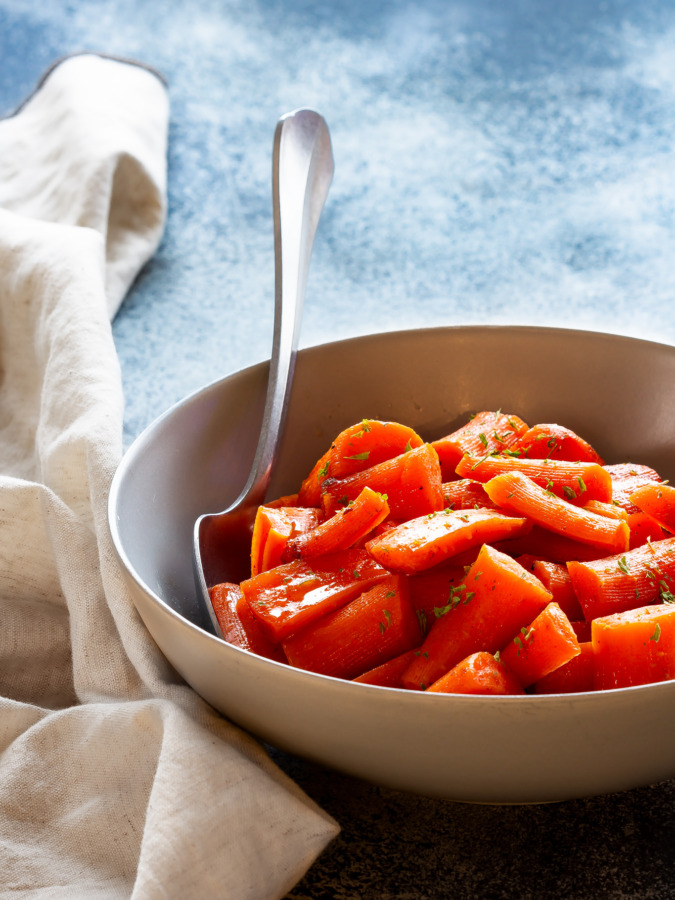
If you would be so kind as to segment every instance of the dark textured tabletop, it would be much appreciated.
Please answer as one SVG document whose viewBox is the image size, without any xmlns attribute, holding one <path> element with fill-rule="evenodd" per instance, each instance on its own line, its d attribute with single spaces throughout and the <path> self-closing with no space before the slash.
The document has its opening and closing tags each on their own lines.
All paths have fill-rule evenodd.
<svg viewBox="0 0 675 900">
<path fill-rule="evenodd" d="M 675 344 L 675 3 L 670 0 L 454 0 L 310 2 L 306 0 L 49 0 L 0 0 L 0 103 L 7 114 L 30 92 L 45 69 L 59 57 L 86 49 L 138 59 L 158 69 L 167 79 L 172 108 L 169 153 L 169 214 L 164 240 L 113 322 L 126 393 L 126 444 L 168 406 L 208 382 L 269 356 L 274 279 L 269 159 L 274 126 L 281 113 L 307 105 L 322 111 L 332 131 L 336 173 L 314 250 L 300 346 L 381 330 L 465 323 L 515 323 L 606 330 Z M 614 795 L 543 806 L 509 807 L 472 806 L 416 797 L 378 788 L 270 750 L 281 767 L 342 824 L 342 833 L 289 895 L 296 899 L 430 900 L 434 898 L 675 898 L 675 781 Z"/>
</svg>

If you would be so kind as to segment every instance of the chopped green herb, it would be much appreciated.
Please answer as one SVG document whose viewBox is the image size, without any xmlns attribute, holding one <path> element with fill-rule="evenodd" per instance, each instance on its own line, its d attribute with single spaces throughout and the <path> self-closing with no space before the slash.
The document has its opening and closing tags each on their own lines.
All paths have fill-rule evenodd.
<svg viewBox="0 0 675 900">
<path fill-rule="evenodd" d="M 625 555 L 620 557 L 618 563 L 618 567 L 624 574 L 629 575 L 629 572 Z"/>
<path fill-rule="evenodd" d="M 655 625 L 654 633 L 651 635 L 650 640 L 653 640 L 654 642 L 658 642 L 660 638 L 661 634 L 661 628 L 659 623 L 657 622 Z"/>
<path fill-rule="evenodd" d="M 345 456 L 342 458 L 350 460 L 361 461 L 367 460 L 370 454 L 370 451 L 364 451 L 364 452 L 356 454 L 349 456 Z"/>
<path fill-rule="evenodd" d="M 330 461 L 326 461 L 326 462 L 321 468 L 318 473 L 318 477 L 324 479 L 328 474 L 330 465 Z"/>
</svg>

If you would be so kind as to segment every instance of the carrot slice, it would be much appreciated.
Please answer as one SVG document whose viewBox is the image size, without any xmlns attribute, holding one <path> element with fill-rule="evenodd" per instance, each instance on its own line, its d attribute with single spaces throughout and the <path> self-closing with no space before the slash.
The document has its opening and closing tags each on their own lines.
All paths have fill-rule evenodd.
<svg viewBox="0 0 675 900">
<path fill-rule="evenodd" d="M 454 511 L 447 509 L 405 522 L 366 544 L 366 549 L 380 564 L 393 571 L 411 574 L 425 570 L 472 548 L 490 542 L 525 533 L 532 526 L 527 519 L 508 516 L 494 510 L 479 509 Z"/>
<path fill-rule="evenodd" d="M 477 459 L 470 455 L 465 455 L 457 466 L 456 472 L 461 477 L 470 477 L 484 483 L 499 475 L 514 472 L 520 472 L 548 491 L 574 504 L 585 505 L 590 500 L 609 502 L 612 497 L 612 482 L 610 476 L 603 467 L 595 463 L 542 459 L 521 459 L 511 456 L 483 456 Z"/>
<path fill-rule="evenodd" d="M 442 488 L 445 508 L 457 510 L 479 508 L 494 508 L 495 504 L 489 498 L 481 482 L 470 478 L 463 478 L 457 480 L 443 483 Z"/>
<path fill-rule="evenodd" d="M 629 512 L 635 512 L 639 509 L 631 502 L 630 497 L 640 486 L 650 483 L 661 483 L 662 479 L 656 471 L 647 465 L 628 463 L 606 465 L 605 468 L 612 480 L 612 502 L 624 508 Z"/>
<path fill-rule="evenodd" d="M 563 460 L 595 463 L 603 465 L 603 460 L 593 447 L 576 433 L 566 427 L 556 424 L 538 424 L 533 426 L 520 436 L 512 449 L 521 450 L 523 456 L 532 459 L 541 459 L 545 458 Z"/>
<path fill-rule="evenodd" d="M 550 562 L 565 563 L 571 560 L 593 560 L 606 556 L 606 550 L 557 534 L 545 528 L 535 524 L 532 528 L 524 537 L 506 540 L 494 544 L 497 548 L 511 556 L 518 557 L 524 554 Z"/>
<path fill-rule="evenodd" d="M 675 487 L 665 484 L 648 483 L 641 486 L 629 496 L 630 502 L 643 512 L 649 515 L 661 526 L 671 533 L 675 533 Z"/>
<path fill-rule="evenodd" d="M 599 560 L 582 562 L 570 561 L 567 566 L 575 592 L 588 621 L 600 617 L 655 603 L 661 600 L 669 601 L 675 590 L 675 538 L 666 538 L 628 551 L 623 554 L 616 554 Z"/>
<path fill-rule="evenodd" d="M 276 507 L 264 505 L 258 508 L 254 522 L 251 547 L 251 575 L 256 575 L 280 564 L 287 544 L 292 535 L 300 533 L 316 528 L 321 519 L 321 511 L 315 508 L 293 507 Z"/>
<path fill-rule="evenodd" d="M 652 516 L 642 512 L 635 512 L 633 513 L 627 513 L 627 519 L 630 530 L 630 539 L 629 548 L 632 549 L 650 542 L 654 542 L 669 536 Z"/>
<path fill-rule="evenodd" d="M 403 673 L 414 657 L 415 651 L 416 650 L 412 649 L 401 654 L 386 662 L 367 671 L 353 679 L 355 682 L 385 687 L 402 688 L 401 677 Z"/>
<path fill-rule="evenodd" d="M 554 602 L 556 602 L 571 621 L 582 620 L 583 612 L 573 586 L 571 577 L 565 565 L 541 560 L 536 560 L 533 566 L 533 572 L 542 582 L 546 588 L 551 594 Z"/>
<path fill-rule="evenodd" d="M 413 449 L 422 445 L 422 439 L 413 429 L 395 422 L 365 419 L 340 432 L 329 448 L 316 463 L 302 484 L 299 493 L 300 502 L 304 505 L 316 506 L 320 505 L 321 484 L 328 478 L 342 478 L 399 455 L 409 449 Z"/>
<path fill-rule="evenodd" d="M 227 642 L 261 656 L 283 662 L 287 659 L 280 646 L 271 642 L 261 629 L 259 624 L 252 615 L 238 584 L 222 583 L 210 588 L 209 595 L 224 638 Z"/>
<path fill-rule="evenodd" d="M 594 658 L 592 644 L 590 640 L 579 643 L 579 654 L 562 666 L 542 678 L 533 685 L 533 692 L 537 694 L 574 693 L 592 691 L 594 687 Z"/>
<path fill-rule="evenodd" d="M 524 690 L 519 681 L 504 664 L 500 662 L 490 653 L 482 651 L 468 656 L 430 686 L 426 692 L 484 695 L 516 695 L 523 694 Z"/>
<path fill-rule="evenodd" d="M 421 638 L 418 622 L 409 602 L 406 579 L 399 576 L 391 576 L 335 612 L 329 614 L 285 640 L 282 645 L 290 665 L 317 673 L 347 679 L 351 679 L 417 646 Z"/>
<path fill-rule="evenodd" d="M 524 626 L 521 630 L 500 653 L 500 659 L 515 675 L 523 687 L 528 687 L 551 672 L 563 665 L 579 654 L 579 644 L 574 630 L 568 618 L 556 603 L 551 602 L 545 608 L 532 622 L 529 626 Z"/>
<path fill-rule="evenodd" d="M 462 583 L 452 590 L 449 600 L 445 607 L 437 611 L 437 616 L 415 659 L 403 675 L 403 686 L 413 689 L 425 689 L 470 654 L 483 650 L 493 653 L 500 649 L 524 626 L 528 625 L 551 600 L 551 596 L 538 579 L 515 561 L 488 545 L 484 545 Z"/>
<path fill-rule="evenodd" d="M 594 684 L 596 691 L 675 679 L 675 606 L 668 604 L 647 606 L 595 619 L 592 624 L 592 642 L 594 658 Z"/>
<path fill-rule="evenodd" d="M 421 573 L 409 576 L 410 599 L 420 622 L 421 631 L 424 636 L 435 619 L 434 610 L 445 606 L 449 601 L 452 591 L 463 579 L 466 573 L 464 566 L 451 563 L 445 565 L 439 565 Z"/>
<path fill-rule="evenodd" d="M 443 496 L 438 457 L 430 444 L 423 444 L 417 448 L 401 454 L 355 474 L 342 478 L 328 478 L 322 485 L 322 501 L 327 514 L 332 515 L 342 506 L 355 499 L 366 485 L 378 493 L 386 494 L 392 518 L 397 521 L 401 521 L 438 510 L 443 509 Z"/>
<path fill-rule="evenodd" d="M 331 518 L 311 530 L 305 531 L 299 535 L 288 538 L 281 557 L 281 562 L 287 562 L 297 558 L 309 558 L 350 548 L 382 522 L 389 514 L 389 507 L 385 496 L 365 487 L 351 504 L 338 510 Z"/>
<path fill-rule="evenodd" d="M 527 424 L 517 416 L 504 414 L 499 411 L 480 411 L 472 419 L 453 432 L 433 442 L 433 447 L 438 453 L 444 482 L 455 478 L 455 469 L 464 454 L 472 453 L 478 456 L 496 452 L 502 452 L 512 446 L 527 429 Z"/>
<path fill-rule="evenodd" d="M 629 540 L 629 529 L 626 522 L 601 516 L 571 504 L 550 493 L 519 472 L 513 472 L 495 477 L 485 484 L 487 493 L 498 506 L 508 512 L 525 516 L 554 532 L 593 545 L 611 554 L 627 549 Z"/>
<path fill-rule="evenodd" d="M 273 641 L 278 642 L 326 614 L 344 605 L 359 594 L 388 577 L 389 573 L 362 550 L 346 550 L 315 558 L 310 561 L 298 560 L 259 574 L 241 583 L 242 593 L 263 630 Z"/>
</svg>

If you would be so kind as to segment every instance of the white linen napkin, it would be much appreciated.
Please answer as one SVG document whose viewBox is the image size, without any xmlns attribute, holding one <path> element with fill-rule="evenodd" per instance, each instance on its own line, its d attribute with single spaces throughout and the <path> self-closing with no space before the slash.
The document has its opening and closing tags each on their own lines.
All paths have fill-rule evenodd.
<svg viewBox="0 0 675 900">
<path fill-rule="evenodd" d="M 169 109 L 166 88 L 159 76 L 140 65 L 89 54 L 65 59 L 49 71 L 32 97 L 12 116 L 0 121 L 0 896 L 54 898 L 279 898 L 295 884 L 338 830 L 337 825 L 278 770 L 255 742 L 217 714 L 177 677 L 147 633 L 122 582 L 108 532 L 106 510 L 109 485 L 122 453 L 123 391 L 109 323 L 139 269 L 158 246 L 166 211 L 166 144 Z"/>
</svg>

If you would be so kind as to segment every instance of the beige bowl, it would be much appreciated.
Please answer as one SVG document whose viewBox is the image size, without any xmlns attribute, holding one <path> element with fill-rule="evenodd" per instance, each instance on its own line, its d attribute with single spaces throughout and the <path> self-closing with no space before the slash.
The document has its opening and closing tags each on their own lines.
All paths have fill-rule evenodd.
<svg viewBox="0 0 675 900">
<path fill-rule="evenodd" d="M 564 800 L 644 785 L 675 776 L 675 682 L 588 694 L 496 698 L 423 694 L 356 684 L 301 671 L 254 656 L 214 637 L 196 599 L 191 560 L 192 525 L 198 514 L 224 509 L 237 495 L 247 475 L 261 420 L 267 367 L 263 364 L 234 374 L 186 398 L 153 423 L 129 449 L 115 477 L 110 497 L 109 520 L 114 544 L 139 613 L 165 656 L 193 688 L 226 716 L 273 745 L 330 767 L 389 787 L 463 801 L 513 803 Z M 675 478 L 675 348 L 617 336 L 558 329 L 511 327 L 456 327 L 380 334 L 311 348 L 299 353 L 290 413 L 271 496 L 292 492 L 334 436 L 344 427 L 365 417 L 398 420 L 433 440 L 464 422 L 471 411 L 500 408 L 530 422 L 559 422 L 582 434 L 608 461 L 649 463 L 665 477 Z"/>
</svg>

